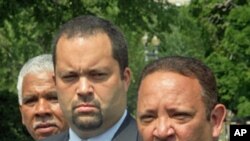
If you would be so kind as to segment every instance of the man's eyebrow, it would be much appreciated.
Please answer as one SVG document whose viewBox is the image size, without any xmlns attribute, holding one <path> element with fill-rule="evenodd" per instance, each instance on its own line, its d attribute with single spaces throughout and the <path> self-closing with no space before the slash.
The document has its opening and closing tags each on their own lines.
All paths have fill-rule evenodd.
<svg viewBox="0 0 250 141">
<path fill-rule="evenodd" d="M 185 113 L 183 112 L 194 113 L 195 113 L 196 110 L 189 108 L 183 107 L 180 107 L 176 108 L 170 108 L 165 110 L 169 113 L 181 112 Z"/>
<path fill-rule="evenodd" d="M 34 94 L 30 95 L 32 94 L 24 96 L 23 95 L 22 101 L 24 102 L 30 99 L 35 99 L 36 97 L 36 95 Z"/>
<path fill-rule="evenodd" d="M 88 68 L 89 71 L 94 70 L 110 70 L 110 67 L 108 66 L 101 65 L 98 65 L 94 66 L 90 68 Z"/>
<path fill-rule="evenodd" d="M 47 92 L 45 96 L 47 97 L 50 96 L 57 96 L 57 91 L 55 90 L 51 91 L 48 92 L 48 94 Z"/>
<path fill-rule="evenodd" d="M 66 75 L 73 74 L 77 74 L 77 72 L 72 70 L 65 70 L 58 72 L 59 75 L 63 75 L 68 74 Z"/>
<path fill-rule="evenodd" d="M 36 97 L 35 94 L 31 94 L 23 96 L 23 99 Z"/>
<path fill-rule="evenodd" d="M 102 72 L 109 72 L 110 71 L 109 68 L 105 68 L 103 67 L 101 68 L 94 68 L 89 70 L 89 73 Z"/>
<path fill-rule="evenodd" d="M 146 109 L 146 110 L 139 112 L 139 116 L 143 115 L 144 114 L 154 114 L 156 112 L 152 109 Z"/>
</svg>

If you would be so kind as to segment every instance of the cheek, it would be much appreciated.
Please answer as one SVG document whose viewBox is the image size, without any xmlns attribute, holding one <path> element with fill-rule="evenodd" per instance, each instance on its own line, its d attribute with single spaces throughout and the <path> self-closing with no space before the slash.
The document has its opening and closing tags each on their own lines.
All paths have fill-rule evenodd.
<svg viewBox="0 0 250 141">
<path fill-rule="evenodd" d="M 73 91 L 73 87 L 62 87 L 59 85 L 57 86 L 58 96 L 58 100 L 61 105 L 61 106 L 63 109 L 66 108 L 67 105 L 70 104 L 75 95 L 76 95 L 74 89 Z"/>
<path fill-rule="evenodd" d="M 53 115 L 56 119 L 58 122 L 64 122 L 65 118 L 64 114 L 63 113 L 62 109 L 64 109 L 64 110 L 68 108 L 66 106 L 63 102 L 61 105 L 58 103 L 56 103 L 54 104 L 51 105 L 52 112 L 53 110 Z M 69 113 L 69 111 L 66 111 L 66 113 Z"/>
<path fill-rule="evenodd" d="M 95 87 L 95 91 L 94 94 L 95 92 L 94 96 L 97 101 L 99 101 L 100 105 L 102 109 L 106 109 L 110 108 L 110 105 L 114 104 L 115 101 L 113 100 L 114 98 L 114 92 L 110 89 L 105 88 L 101 87 Z"/>
<path fill-rule="evenodd" d="M 34 111 L 31 109 L 30 108 L 28 109 L 24 108 L 26 109 L 23 108 L 21 111 L 22 115 L 22 122 L 23 124 L 31 135 L 34 137 L 35 135 L 33 128 L 34 116 Z"/>
<path fill-rule="evenodd" d="M 142 126 L 141 127 L 139 124 L 138 129 L 140 133 L 143 138 L 143 141 L 152 141 L 153 139 L 153 131 L 154 129 L 152 125 Z"/>
<path fill-rule="evenodd" d="M 207 136 L 205 135 L 210 131 L 206 129 L 206 127 L 205 122 L 197 122 L 195 123 L 194 123 L 186 125 L 180 126 L 179 124 L 179 126 L 175 128 L 177 133 L 178 138 L 183 140 L 187 139 L 192 140 L 204 140 L 203 136 Z"/>
<path fill-rule="evenodd" d="M 22 118 L 23 122 L 26 122 L 24 123 L 29 125 L 29 123 L 31 123 L 34 116 L 34 110 L 30 108 L 28 109 L 24 109 L 24 107 L 21 111 L 22 115 Z"/>
<path fill-rule="evenodd" d="M 63 114 L 59 103 L 55 103 L 57 104 L 53 104 L 51 105 L 51 109 L 52 109 L 55 116 L 59 118 L 62 118 L 63 116 Z"/>
<path fill-rule="evenodd" d="M 63 98 L 68 97 L 66 99 L 74 94 L 73 86 L 66 86 L 63 84 L 61 84 L 59 83 L 56 88 L 58 92 L 58 97 L 62 99 Z"/>
<path fill-rule="evenodd" d="M 121 100 L 126 99 L 122 96 L 125 95 L 126 95 L 125 92 L 124 88 L 121 84 L 121 83 L 116 81 L 116 83 L 107 83 L 104 85 L 95 85 L 95 89 L 94 92 L 100 101 L 101 102 L 106 105 L 113 105 L 117 103 L 118 103 L 122 102 L 119 100 L 123 99 Z"/>
<path fill-rule="evenodd" d="M 61 99 L 68 99 L 74 95 L 75 93 L 75 87 L 76 87 L 78 83 L 74 84 L 70 84 L 64 83 L 61 79 L 57 78 L 56 85 L 56 89 L 58 93 L 58 97 Z"/>
<path fill-rule="evenodd" d="M 51 107 L 53 112 L 53 116 L 54 116 L 58 126 L 59 126 L 60 129 L 66 129 L 67 127 L 66 120 L 64 116 L 59 103 L 55 104 L 54 103 Z"/>
</svg>

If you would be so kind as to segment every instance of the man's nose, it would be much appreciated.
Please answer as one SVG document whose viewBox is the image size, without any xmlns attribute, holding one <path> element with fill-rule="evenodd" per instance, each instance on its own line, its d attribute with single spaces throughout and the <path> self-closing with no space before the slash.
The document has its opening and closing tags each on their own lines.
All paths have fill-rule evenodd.
<svg viewBox="0 0 250 141">
<path fill-rule="evenodd" d="M 79 83 L 77 87 L 76 93 L 80 96 L 89 95 L 93 93 L 93 88 L 91 82 L 85 77 L 80 77 L 79 82 L 77 83 Z"/>
<path fill-rule="evenodd" d="M 174 133 L 175 133 L 174 129 L 171 124 L 171 121 L 164 117 L 165 118 L 159 118 L 156 122 L 155 128 L 154 129 L 153 134 L 156 138 L 160 140 L 174 137 Z"/>
<path fill-rule="evenodd" d="M 49 102 L 50 101 L 48 101 L 45 99 L 39 99 L 35 109 L 37 111 L 35 111 L 37 115 L 42 116 L 51 114 L 51 106 Z"/>
</svg>

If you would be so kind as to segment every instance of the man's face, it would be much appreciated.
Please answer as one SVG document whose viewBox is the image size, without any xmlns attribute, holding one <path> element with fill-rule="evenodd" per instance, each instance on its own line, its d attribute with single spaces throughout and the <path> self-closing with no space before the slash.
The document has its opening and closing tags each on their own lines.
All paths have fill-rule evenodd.
<svg viewBox="0 0 250 141">
<path fill-rule="evenodd" d="M 139 88 L 139 92 L 137 112 L 137 121 L 139 130 L 142 136 L 144 141 L 164 141 L 168 140 L 179 141 L 212 141 L 212 124 L 207 120 L 206 115 L 204 103 L 203 104 L 201 93 L 202 93 L 202 89 L 197 79 L 184 76 L 176 73 L 170 72 L 155 72 L 150 74 L 143 79 L 141 84 Z"/>
<path fill-rule="evenodd" d="M 59 133 L 67 129 L 68 127 L 66 120 L 65 120 L 59 105 L 57 97 L 57 93 L 55 89 L 55 85 L 53 79 L 53 72 L 42 72 L 40 73 L 30 73 L 25 76 L 23 80 L 22 91 L 22 100 L 23 104 L 19 106 L 22 117 L 22 122 L 26 127 L 31 136 L 36 140 L 42 139 L 51 135 Z"/>
<path fill-rule="evenodd" d="M 127 67 L 123 73 L 124 77 L 123 81 L 121 78 L 118 62 L 112 57 L 112 50 L 111 43 L 107 35 L 102 33 L 96 33 L 98 34 L 87 37 L 81 37 L 67 38 L 63 35 L 59 40 L 57 44 L 56 57 L 56 85 L 59 95 L 59 101 L 62 107 L 64 113 L 68 119 L 69 123 L 74 131 L 80 136 L 87 137 L 94 136 L 103 132 L 114 124 L 122 115 L 126 107 L 126 94 L 130 80 L 130 71 Z"/>
</svg>

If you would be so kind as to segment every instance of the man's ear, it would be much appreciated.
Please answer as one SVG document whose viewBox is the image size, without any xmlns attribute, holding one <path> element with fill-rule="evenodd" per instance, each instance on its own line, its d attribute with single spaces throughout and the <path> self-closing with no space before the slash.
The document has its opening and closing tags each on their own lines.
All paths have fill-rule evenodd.
<svg viewBox="0 0 250 141">
<path fill-rule="evenodd" d="M 226 113 L 226 109 L 224 105 L 222 104 L 217 104 L 214 108 L 211 113 L 211 117 L 212 131 L 213 129 L 212 135 L 214 138 L 218 138 L 221 132 L 223 125 L 223 123 L 225 119 Z"/>
<path fill-rule="evenodd" d="M 126 67 L 123 73 L 123 78 L 126 91 L 128 90 L 130 84 L 132 72 L 131 72 L 130 68 Z"/>
</svg>

